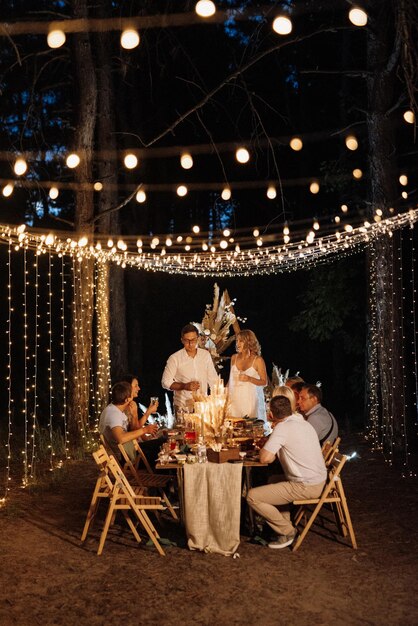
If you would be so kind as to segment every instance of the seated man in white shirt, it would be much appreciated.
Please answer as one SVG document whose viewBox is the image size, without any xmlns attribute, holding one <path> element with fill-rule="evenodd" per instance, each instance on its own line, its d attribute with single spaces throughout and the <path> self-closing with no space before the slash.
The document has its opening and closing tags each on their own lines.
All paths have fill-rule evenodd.
<svg viewBox="0 0 418 626">
<path fill-rule="evenodd" d="M 301 415 L 292 413 L 289 399 L 283 396 L 276 396 L 271 399 L 269 417 L 274 430 L 260 452 L 260 462 L 265 463 L 272 463 L 277 456 L 283 469 L 284 475 L 284 480 L 251 489 L 248 494 L 247 499 L 248 504 L 265 519 L 278 536 L 276 541 L 271 542 L 267 545 L 273 549 L 281 549 L 293 543 L 297 533 L 290 519 L 290 503 L 297 499 L 306 499 L 319 497 L 324 486 L 327 473 L 318 438 L 314 429 Z"/>
<path fill-rule="evenodd" d="M 138 428 L 134 428 L 130 430 L 129 420 L 126 411 L 133 399 L 132 385 L 127 382 L 118 382 L 112 388 L 112 403 L 107 406 L 102 412 L 100 418 L 98 427 L 100 434 L 102 434 L 115 454 L 118 459 L 120 455 L 118 448 L 118 444 L 128 442 L 148 434 L 154 435 L 158 429 L 158 424 L 146 425 L 142 425 Z"/>
<path fill-rule="evenodd" d="M 181 341 L 184 347 L 170 356 L 167 361 L 162 378 L 162 388 L 174 391 L 174 399 L 173 403 L 176 410 L 181 409 L 191 410 L 193 406 L 193 392 L 199 391 L 201 395 L 207 395 L 209 384 L 210 388 L 219 381 L 210 353 L 206 350 L 198 347 L 198 330 L 194 325 L 188 324 L 181 330 Z"/>
</svg>

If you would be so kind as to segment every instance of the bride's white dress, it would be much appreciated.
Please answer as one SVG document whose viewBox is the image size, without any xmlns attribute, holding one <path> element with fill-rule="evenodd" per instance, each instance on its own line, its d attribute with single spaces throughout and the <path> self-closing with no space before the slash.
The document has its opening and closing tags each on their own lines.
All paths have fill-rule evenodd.
<svg viewBox="0 0 418 626">
<path fill-rule="evenodd" d="M 239 374 L 244 373 L 253 378 L 260 379 L 258 372 L 252 365 L 244 371 L 238 369 L 234 363 L 231 367 L 230 376 L 228 385 L 230 408 L 230 413 L 232 417 L 244 417 L 246 416 L 260 419 L 264 421 L 267 420 L 263 387 L 264 386 L 256 385 L 250 382 L 239 381 Z"/>
</svg>

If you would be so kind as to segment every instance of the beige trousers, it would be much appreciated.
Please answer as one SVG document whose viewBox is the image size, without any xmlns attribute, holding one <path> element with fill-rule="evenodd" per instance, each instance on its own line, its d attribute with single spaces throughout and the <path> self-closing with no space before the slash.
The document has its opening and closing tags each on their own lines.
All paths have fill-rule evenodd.
<svg viewBox="0 0 418 626">
<path fill-rule="evenodd" d="M 294 500 L 316 498 L 320 497 L 325 483 L 325 481 L 315 485 L 291 481 L 282 481 L 251 489 L 248 494 L 247 499 L 249 506 L 266 519 L 269 525 L 280 535 L 290 535 L 295 533 L 295 529 L 290 520 L 290 505 Z"/>
</svg>

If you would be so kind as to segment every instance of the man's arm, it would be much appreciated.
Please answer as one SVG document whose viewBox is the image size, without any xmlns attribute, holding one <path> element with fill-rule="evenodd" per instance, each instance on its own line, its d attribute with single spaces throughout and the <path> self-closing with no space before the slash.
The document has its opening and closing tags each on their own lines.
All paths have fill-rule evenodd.
<svg viewBox="0 0 418 626">
<path fill-rule="evenodd" d="M 275 460 L 276 456 L 276 455 L 271 452 L 270 452 L 264 448 L 263 447 L 260 451 L 260 462 L 262 463 L 266 463 L 270 464 L 271 463 Z"/>
<path fill-rule="evenodd" d="M 176 360 L 175 355 L 171 355 L 168 360 L 165 368 L 163 374 L 161 383 L 163 388 L 168 390 L 177 391 L 185 390 L 190 391 L 196 391 L 199 387 L 198 381 L 182 382 L 175 381 L 177 370 L 178 365 Z"/>
<path fill-rule="evenodd" d="M 111 429 L 113 437 L 118 444 L 128 442 L 148 434 L 154 435 L 158 429 L 158 424 L 154 424 L 146 426 L 137 429 L 126 432 L 121 426 L 116 426 Z"/>
</svg>

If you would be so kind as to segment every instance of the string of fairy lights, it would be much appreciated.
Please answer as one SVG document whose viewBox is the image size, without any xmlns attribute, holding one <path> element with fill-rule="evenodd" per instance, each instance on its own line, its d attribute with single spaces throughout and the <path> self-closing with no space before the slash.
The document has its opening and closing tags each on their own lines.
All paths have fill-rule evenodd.
<svg viewBox="0 0 418 626">
<path fill-rule="evenodd" d="M 95 295 L 95 316 L 101 308 L 100 298 L 106 293 L 108 262 L 121 264 L 120 253 L 110 251 L 106 256 L 98 254 L 95 247 L 75 245 L 58 237 L 46 244 L 48 235 L 30 232 L 21 227 L 2 226 L 0 240 L 7 244 L 8 287 L 7 292 L 9 307 L 7 322 L 7 333 L 9 341 L 8 358 L 8 432 L 5 444 L 7 459 L 5 475 L 5 498 L 9 489 L 12 454 L 12 436 L 16 426 L 12 382 L 13 360 L 17 352 L 12 347 L 12 329 L 17 297 L 11 290 L 17 279 L 12 270 L 12 258 L 14 254 L 23 254 L 23 317 L 24 321 L 23 350 L 25 356 L 24 373 L 24 386 L 29 388 L 32 380 L 33 414 L 28 407 L 28 395 L 23 400 L 23 446 L 21 451 L 24 471 L 23 486 L 33 477 L 37 455 L 35 427 L 39 410 L 37 396 L 39 351 L 42 338 L 39 325 L 40 309 L 45 308 L 46 328 L 43 339 L 46 345 L 49 391 L 47 411 L 51 470 L 58 465 L 54 429 L 62 418 L 65 435 L 65 456 L 69 456 L 69 437 L 66 420 L 66 369 L 67 353 L 65 347 L 68 324 L 65 318 L 66 270 L 71 269 L 72 299 L 74 320 L 77 328 L 77 312 L 81 306 L 81 263 L 93 258 L 96 263 L 93 288 Z M 341 241 L 334 237 L 332 241 L 337 247 L 324 253 L 322 249 L 327 247 L 326 240 L 320 246 L 313 243 L 308 246 L 318 251 L 308 250 L 305 241 L 301 249 L 296 245 L 300 261 L 298 267 L 310 267 L 317 262 L 316 253 L 324 261 L 332 260 L 333 256 L 354 253 L 367 245 L 371 264 L 370 303 L 372 312 L 369 363 L 370 397 L 370 421 L 368 435 L 375 449 L 386 449 L 389 463 L 392 463 L 394 433 L 391 419 L 392 393 L 383 407 L 377 394 L 378 367 L 378 347 L 384 349 L 376 320 L 376 268 L 380 261 L 376 244 L 384 238 L 392 242 L 394 232 L 409 227 L 410 234 L 418 216 L 418 209 L 411 210 L 402 216 L 398 215 L 375 223 L 364 231 L 346 233 L 348 239 Z M 110 381 L 110 367 L 107 348 L 110 340 L 108 327 L 101 324 L 100 331 L 105 335 L 97 338 L 97 375 L 100 379 L 98 388 Z M 56 354 L 60 354 L 63 398 L 63 406 L 55 416 L 53 402 L 55 395 L 53 375 Z M 275 272 L 296 269 L 287 259 L 279 260 L 280 254 L 274 250 L 275 263 L 265 263 L 263 271 Z M 400 243 L 394 251 L 398 259 L 392 258 L 387 289 L 394 293 L 393 267 L 400 264 L 402 274 L 402 247 Z M 32 374 L 28 371 L 29 355 L 29 311 L 33 311 L 33 361 Z M 405 455 L 405 475 L 408 475 L 408 438 L 405 413 L 408 407 L 404 401 L 404 413 L 402 417 Z M 413 303 L 412 310 L 415 388 L 416 393 L 417 369 L 415 345 L 416 322 Z M 40 301 L 39 277 L 44 276 L 46 297 Z M 405 364 L 403 364 L 401 380 L 396 381 L 400 391 L 405 383 Z M 57 307 L 60 312 L 60 324 L 53 323 L 53 312 Z M 245 254 L 246 263 L 253 262 L 258 250 L 253 250 L 250 256 Z M 32 281 L 29 275 L 30 254 L 34 257 Z M 126 266 L 142 267 L 129 262 L 125 250 L 121 258 L 126 259 Z M 39 263 L 43 258 L 46 262 L 46 272 L 41 269 Z M 405 337 L 401 312 L 400 311 L 401 336 Z M 60 350 L 52 351 L 58 337 Z M 415 297 L 414 273 L 410 279 Z M 392 330 L 395 330 L 395 316 L 392 310 Z M 33 295 L 33 304 L 29 299 L 29 286 Z M 79 388 L 79 398 L 87 390 Z M 192 269 L 185 263 L 186 274 Z M 79 384 L 79 371 L 75 375 Z M 83 337 L 78 336 L 78 341 L 84 341 Z M 59 273 L 59 281 L 53 279 Z M 244 274 L 250 271 L 246 266 Z"/>
</svg>

